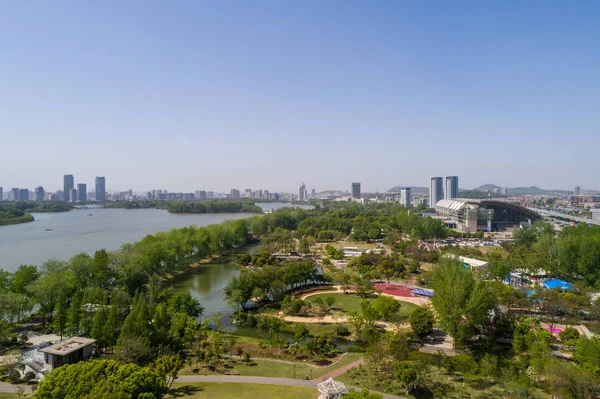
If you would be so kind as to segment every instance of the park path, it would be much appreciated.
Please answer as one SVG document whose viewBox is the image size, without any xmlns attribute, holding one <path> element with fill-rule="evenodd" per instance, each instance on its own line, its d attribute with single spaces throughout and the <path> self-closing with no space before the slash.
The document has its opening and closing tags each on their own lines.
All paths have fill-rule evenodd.
<svg viewBox="0 0 600 399">
<path fill-rule="evenodd" d="M 351 369 L 355 367 L 357 367 L 364 363 L 364 359 L 360 359 L 356 361 L 349 364 L 345 366 L 332 371 L 316 379 L 319 382 L 325 381 L 329 378 L 334 378 L 334 379 L 344 374 Z"/>
<path fill-rule="evenodd" d="M 288 316 L 284 316 L 280 313 L 281 319 L 285 321 L 297 323 L 320 324 L 333 324 L 348 323 L 348 317 L 344 316 L 335 317 L 333 316 L 326 316 L 322 318 L 308 317 Z M 398 326 L 393 324 L 382 321 L 377 321 L 376 325 L 383 328 L 387 331 L 396 332 L 396 331 L 409 328 L 411 326 L 408 324 L 402 324 Z"/>
<path fill-rule="evenodd" d="M 33 393 L 32 392 L 31 386 L 25 385 L 12 385 L 14 384 L 0 382 L 0 393 L 17 393 L 19 389 L 18 387 L 21 387 L 25 389 L 23 393 L 29 394 Z"/>
<path fill-rule="evenodd" d="M 211 376 L 187 375 L 183 376 L 179 376 L 176 381 L 178 383 L 195 383 L 210 382 L 233 383 L 251 383 L 271 385 L 279 385 L 305 387 L 317 388 L 317 380 L 302 380 L 287 378 L 266 377 L 248 376 L 224 376 L 219 375 Z M 383 395 L 384 399 L 405 399 L 405 398 L 393 395 L 379 393 Z M 356 388 L 355 389 L 360 390 L 360 388 Z"/>
<path fill-rule="evenodd" d="M 322 291 L 316 291 L 305 294 L 300 297 L 301 300 L 305 300 L 309 297 L 317 295 L 328 294 L 343 293 L 342 286 L 340 285 L 334 285 L 336 286 L 331 286 L 332 290 Z"/>
</svg>

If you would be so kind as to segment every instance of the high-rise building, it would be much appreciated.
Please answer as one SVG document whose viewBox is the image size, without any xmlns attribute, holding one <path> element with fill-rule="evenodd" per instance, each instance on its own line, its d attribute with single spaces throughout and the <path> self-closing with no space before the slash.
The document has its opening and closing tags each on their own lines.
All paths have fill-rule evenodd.
<svg viewBox="0 0 600 399">
<path fill-rule="evenodd" d="M 44 189 L 42 186 L 38 186 L 35 190 L 35 201 L 44 201 L 45 193 Z"/>
<path fill-rule="evenodd" d="M 307 191 L 304 183 L 302 183 L 298 188 L 298 199 L 299 201 L 306 200 L 307 198 Z"/>
<path fill-rule="evenodd" d="M 22 201 L 28 201 L 29 199 L 29 190 L 27 189 L 20 189 L 19 192 L 19 200 Z"/>
<path fill-rule="evenodd" d="M 444 198 L 447 199 L 453 199 L 458 198 L 458 176 L 446 176 L 444 180 Z"/>
<path fill-rule="evenodd" d="M 87 200 L 87 185 L 82 183 L 78 184 L 77 185 L 77 200 L 80 202 L 86 202 Z"/>
<path fill-rule="evenodd" d="M 581 193 L 581 188 L 580 186 L 576 186 L 573 191 L 573 194 L 576 195 L 580 195 Z"/>
<path fill-rule="evenodd" d="M 429 207 L 434 208 L 437 202 L 443 199 L 443 186 L 442 177 L 430 177 L 429 202 Z"/>
<path fill-rule="evenodd" d="M 68 201 L 70 200 L 69 196 L 71 188 L 72 189 L 74 189 L 75 185 L 74 184 L 74 176 L 72 175 L 64 175 L 63 179 L 64 181 L 64 185 L 63 189 L 64 195 L 65 196 L 64 201 Z"/>
<path fill-rule="evenodd" d="M 96 177 L 95 180 L 95 189 L 96 201 L 106 201 L 105 179 L 105 178 L 106 177 Z"/>
<path fill-rule="evenodd" d="M 311 191 L 311 197 L 315 197 L 316 195 L 316 189 L 313 188 Z"/>
<path fill-rule="evenodd" d="M 20 199 L 20 189 L 18 188 L 12 188 L 9 193 L 9 197 L 8 200 L 11 201 L 19 201 Z"/>
<path fill-rule="evenodd" d="M 0 200 L 1 202 L 4 198 L 3 191 L 3 187 L 0 187 Z"/>
<path fill-rule="evenodd" d="M 404 207 L 409 208 L 411 205 L 411 188 L 407 187 L 403 187 L 405 188 L 401 188 L 401 191 L 400 202 Z"/>
<path fill-rule="evenodd" d="M 75 188 L 71 188 L 69 191 L 69 202 L 71 202 L 73 203 L 77 201 L 77 191 Z"/>
<path fill-rule="evenodd" d="M 360 199 L 361 197 L 361 183 L 359 182 L 353 182 L 352 185 L 352 198 L 355 199 Z"/>
<path fill-rule="evenodd" d="M 233 199 L 239 199 L 240 197 L 240 191 L 236 189 L 231 189 L 230 193 L 230 197 Z"/>
</svg>

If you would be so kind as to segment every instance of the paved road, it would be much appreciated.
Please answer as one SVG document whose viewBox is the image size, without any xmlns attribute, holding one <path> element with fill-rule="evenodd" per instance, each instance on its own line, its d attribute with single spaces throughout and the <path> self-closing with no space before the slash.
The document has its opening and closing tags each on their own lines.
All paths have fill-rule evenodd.
<svg viewBox="0 0 600 399">
<path fill-rule="evenodd" d="M 272 385 L 281 385 L 305 387 L 311 387 L 316 389 L 317 385 L 317 380 L 302 380 L 286 378 L 265 377 L 247 376 L 223 376 L 219 375 L 209 376 L 185 375 L 186 376 L 181 376 L 175 381 L 178 383 L 209 382 L 243 383 L 252 383 Z M 384 399 L 406 399 L 399 396 L 383 394 Z"/>
<path fill-rule="evenodd" d="M 29 394 L 33 391 L 31 391 L 31 387 L 26 385 L 14 385 L 6 383 L 0 383 L 0 393 L 14 393 L 18 392 L 18 387 L 20 386 L 24 388 L 25 389 L 25 393 Z"/>
</svg>

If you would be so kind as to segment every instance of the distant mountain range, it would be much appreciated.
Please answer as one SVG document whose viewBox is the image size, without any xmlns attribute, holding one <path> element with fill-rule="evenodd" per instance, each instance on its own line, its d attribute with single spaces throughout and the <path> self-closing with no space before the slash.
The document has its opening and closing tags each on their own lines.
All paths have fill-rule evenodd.
<svg viewBox="0 0 600 399">
<path fill-rule="evenodd" d="M 542 189 L 536 186 L 532 186 L 530 187 L 521 187 L 507 188 L 508 194 L 511 195 L 542 195 L 557 194 L 561 195 L 564 194 L 568 194 L 572 191 L 566 190 L 550 190 Z M 504 188 L 493 184 L 485 184 L 474 189 L 474 190 L 487 192 L 486 191 L 502 190 Z"/>
<path fill-rule="evenodd" d="M 511 195 L 548 195 L 552 194 L 563 195 L 571 193 L 571 190 L 562 190 L 556 189 L 552 190 L 542 189 L 536 186 L 532 186 L 530 187 L 521 187 L 507 188 L 508 194 Z M 503 188 L 494 184 L 485 184 L 471 190 L 459 189 L 459 192 L 467 191 L 472 192 L 472 191 L 491 192 L 498 191 L 502 193 Z M 425 195 L 429 194 L 429 187 L 410 187 L 412 195 Z M 399 193 L 403 186 L 396 186 L 387 191 L 389 193 Z M 598 190 L 589 190 L 589 194 L 598 194 Z M 588 194 L 588 190 L 582 190 L 580 194 Z"/>
<path fill-rule="evenodd" d="M 399 193 L 401 192 L 401 188 L 405 187 L 409 187 L 411 190 L 411 195 L 422 195 L 429 194 L 429 188 L 427 187 L 404 186 L 403 186 L 396 186 L 387 191 L 387 193 Z"/>
</svg>

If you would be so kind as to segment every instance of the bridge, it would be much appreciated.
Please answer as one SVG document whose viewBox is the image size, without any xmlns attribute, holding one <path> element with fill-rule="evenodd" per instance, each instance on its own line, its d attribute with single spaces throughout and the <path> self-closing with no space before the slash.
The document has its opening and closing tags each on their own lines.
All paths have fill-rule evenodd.
<svg viewBox="0 0 600 399">
<path fill-rule="evenodd" d="M 528 208 L 544 217 L 548 218 L 552 218 L 580 223 L 584 223 L 589 224 L 596 225 L 600 226 L 600 221 L 597 221 L 587 218 L 580 217 L 554 211 L 550 210 L 530 207 Z"/>
</svg>

